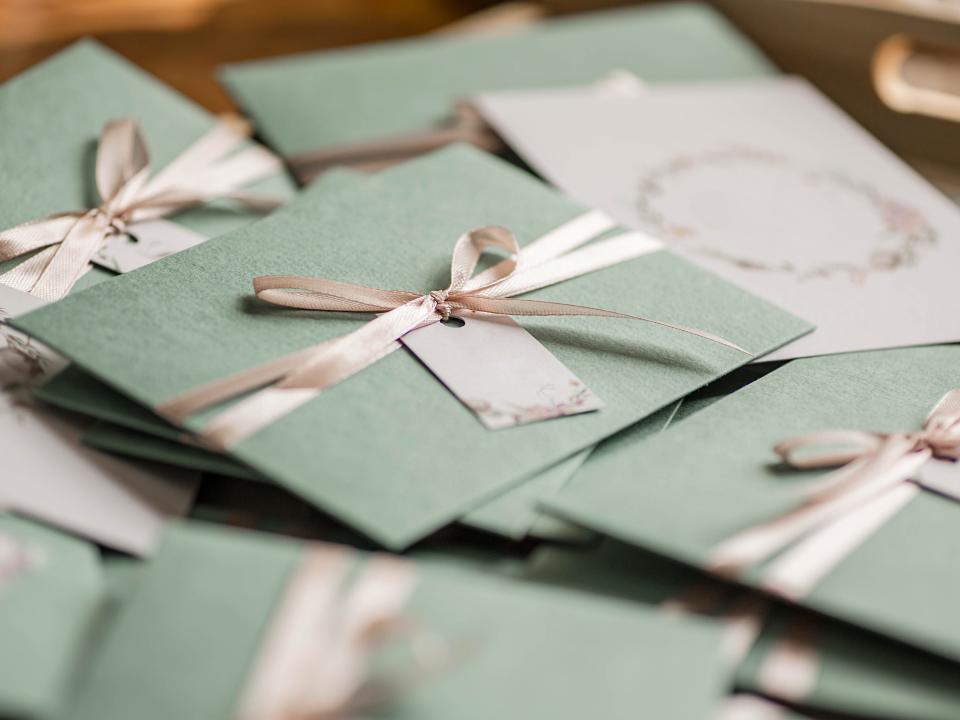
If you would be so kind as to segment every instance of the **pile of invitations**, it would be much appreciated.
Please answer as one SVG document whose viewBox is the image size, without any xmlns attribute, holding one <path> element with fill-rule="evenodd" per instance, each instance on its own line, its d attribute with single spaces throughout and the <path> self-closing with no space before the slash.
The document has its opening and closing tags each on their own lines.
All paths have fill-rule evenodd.
<svg viewBox="0 0 960 720">
<path fill-rule="evenodd" d="M 947 720 L 960 716 L 960 631 L 952 618 L 960 599 L 960 344 L 953 273 L 960 264 L 960 210 L 804 80 L 785 76 L 709 7 L 682 3 L 548 19 L 507 31 L 455 34 L 228 66 L 220 78 L 247 117 L 214 118 L 94 41 L 81 41 L 0 86 L 0 719 L 16 720 L 239 720 L 668 718 L 682 720 L 830 717 Z"/>
</svg>

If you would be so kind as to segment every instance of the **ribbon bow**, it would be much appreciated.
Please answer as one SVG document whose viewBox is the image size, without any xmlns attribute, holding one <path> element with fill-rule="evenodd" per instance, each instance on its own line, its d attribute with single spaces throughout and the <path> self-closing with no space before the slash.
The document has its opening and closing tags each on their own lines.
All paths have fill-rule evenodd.
<svg viewBox="0 0 960 720">
<path fill-rule="evenodd" d="M 205 440 L 216 447 L 227 447 L 399 348 L 398 340 L 410 331 L 444 320 L 457 312 L 470 311 L 499 315 L 542 316 L 595 316 L 638 320 L 689 333 L 746 353 L 742 348 L 712 333 L 667 322 L 592 307 L 514 298 L 519 295 L 628 260 L 661 248 L 662 244 L 638 232 L 625 232 L 596 242 L 584 248 L 574 249 L 616 226 L 612 219 L 601 212 L 591 212 L 574 219 L 521 249 L 511 231 L 493 225 L 468 232 L 458 239 L 453 252 L 450 283 L 445 289 L 422 293 L 381 289 L 337 281 L 299 276 L 260 276 L 253 281 L 258 299 L 286 307 L 333 312 L 381 313 L 358 330 L 189 392 L 158 408 L 159 413 L 177 423 L 197 411 L 277 380 L 273 385 L 253 395 L 222 413 L 202 433 Z M 473 275 L 482 254 L 498 248 L 509 256 L 489 269 Z"/>
<path fill-rule="evenodd" d="M 134 120 L 122 119 L 107 123 L 100 136 L 96 157 L 95 178 L 101 204 L 94 208 L 55 214 L 19 225 L 0 233 L 0 262 L 40 251 L 0 276 L 1 283 L 48 301 L 63 298 L 87 270 L 92 259 L 110 236 L 124 233 L 130 223 L 163 217 L 215 199 L 232 199 L 253 210 L 269 211 L 281 204 L 277 200 L 240 192 L 242 186 L 278 171 L 281 162 L 262 147 L 253 146 L 227 157 L 245 138 L 231 123 L 220 122 L 151 179 L 147 148 Z"/>
<path fill-rule="evenodd" d="M 943 396 L 930 413 L 921 431 L 889 434 L 848 430 L 825 431 L 791 438 L 777 444 L 774 450 L 786 464 L 796 469 L 839 468 L 807 488 L 807 499 L 798 507 L 780 516 L 735 535 L 714 548 L 710 565 L 713 570 L 722 574 L 736 574 L 785 550 L 764 572 L 764 584 L 770 589 L 793 598 L 802 597 L 848 553 L 909 501 L 920 490 L 916 484 L 908 482 L 930 458 L 960 461 L 960 389 L 954 389 Z"/>
</svg>

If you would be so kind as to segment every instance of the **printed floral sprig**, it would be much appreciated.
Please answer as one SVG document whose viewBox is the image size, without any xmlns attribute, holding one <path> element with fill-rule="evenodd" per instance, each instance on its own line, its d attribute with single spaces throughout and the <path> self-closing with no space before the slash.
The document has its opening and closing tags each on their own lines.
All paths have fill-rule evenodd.
<svg viewBox="0 0 960 720">
<path fill-rule="evenodd" d="M 592 397 L 592 392 L 579 381 L 571 379 L 569 393 L 560 399 L 556 399 L 556 388 L 552 383 L 542 386 L 537 393 L 544 401 L 527 406 L 520 406 L 513 404 L 496 405 L 488 400 L 471 400 L 466 403 L 471 410 L 491 424 L 507 426 L 511 426 L 568 415 L 575 414 L 582 411 Z"/>
<path fill-rule="evenodd" d="M 43 381 L 50 369 L 50 360 L 41 348 L 31 342 L 30 338 L 12 329 L 4 322 L 9 316 L 9 312 L 0 306 L 0 392 L 9 395 L 13 400 L 13 409 L 21 409 L 27 405 L 30 392 Z"/>
</svg>

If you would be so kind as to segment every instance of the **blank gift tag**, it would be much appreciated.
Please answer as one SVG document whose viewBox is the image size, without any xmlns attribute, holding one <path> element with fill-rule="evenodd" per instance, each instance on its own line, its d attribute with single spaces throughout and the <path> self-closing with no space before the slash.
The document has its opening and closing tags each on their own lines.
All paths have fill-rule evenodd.
<svg viewBox="0 0 960 720">
<path fill-rule="evenodd" d="M 927 489 L 956 501 L 960 501 L 960 462 L 948 460 L 932 459 L 924 464 L 919 473 L 918 484 Z"/>
<path fill-rule="evenodd" d="M 509 317 L 469 313 L 444 323 L 435 323 L 408 333 L 401 340 L 454 395 L 473 411 L 488 429 L 500 429 L 558 417 L 592 411 L 603 407 L 603 402 L 533 336 Z"/>
<path fill-rule="evenodd" d="M 207 238 L 174 222 L 158 219 L 135 223 L 128 226 L 126 234 L 110 236 L 91 262 L 118 273 L 126 273 L 204 242 Z"/>
</svg>

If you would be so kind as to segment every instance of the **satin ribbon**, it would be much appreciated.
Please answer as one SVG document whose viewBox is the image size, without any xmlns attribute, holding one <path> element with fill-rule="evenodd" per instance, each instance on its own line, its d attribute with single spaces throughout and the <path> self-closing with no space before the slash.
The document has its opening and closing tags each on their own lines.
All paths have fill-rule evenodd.
<svg viewBox="0 0 960 720">
<path fill-rule="evenodd" d="M 286 162 L 301 184 L 306 185 L 327 169 L 340 165 L 363 171 L 377 171 L 398 163 L 457 142 L 464 142 L 489 152 L 498 152 L 504 148 L 503 143 L 485 122 L 475 108 L 467 103 L 457 103 L 454 117 L 444 126 L 434 130 L 339 146 L 331 148 L 298 153 L 287 156 Z"/>
<path fill-rule="evenodd" d="M 140 221 L 161 218 L 216 199 L 233 200 L 252 210 L 267 211 L 279 206 L 280 201 L 239 191 L 241 187 L 278 171 L 282 166 L 276 157 L 260 146 L 247 147 L 228 157 L 245 139 L 234 123 L 221 121 L 152 178 L 147 149 L 136 122 L 128 118 L 107 123 L 100 136 L 96 155 L 95 182 L 101 201 L 99 207 L 55 214 L 19 225 L 0 233 L 0 262 L 36 253 L 0 277 L 0 283 L 31 294 L 46 301 L 55 301 L 63 297 L 89 268 L 89 263 L 110 236 L 124 233 L 128 225 Z"/>
<path fill-rule="evenodd" d="M 449 658 L 444 648 L 424 653 L 424 646 L 437 645 L 437 638 L 416 627 L 407 616 L 406 607 L 417 583 L 417 573 L 411 562 L 377 555 L 362 567 L 353 581 L 345 588 L 352 566 L 351 554 L 342 548 L 320 547 L 309 550 L 291 579 L 271 621 L 247 681 L 236 712 L 237 720 L 343 720 L 382 705 L 447 664 Z M 414 653 L 404 669 L 394 676 L 375 677 L 371 663 L 376 653 L 390 638 L 405 634 Z"/>
<path fill-rule="evenodd" d="M 921 431 L 889 434 L 847 430 L 819 432 L 792 438 L 778 444 L 774 449 L 785 464 L 797 469 L 840 468 L 811 484 L 801 505 L 769 521 L 747 529 L 724 541 L 713 549 L 709 562 L 710 570 L 733 577 L 749 567 L 779 555 L 763 573 L 762 586 L 791 599 L 801 599 L 850 552 L 911 500 L 921 489 L 910 479 L 930 458 L 960 461 L 960 389 L 954 389 L 943 396 L 928 416 Z"/>
<path fill-rule="evenodd" d="M 380 313 L 358 330 L 189 392 L 157 408 L 159 414 L 177 424 L 199 410 L 272 383 L 219 415 L 201 434 L 204 441 L 216 448 L 227 448 L 401 347 L 397 341 L 409 332 L 466 311 L 515 316 L 586 316 L 632 319 L 695 335 L 746 353 L 742 348 L 716 335 L 704 331 L 654 319 L 595 308 L 552 302 L 517 299 L 513 297 L 635 258 L 660 248 L 662 244 L 638 232 L 625 232 L 579 247 L 616 226 L 612 219 L 600 212 L 589 212 L 565 224 L 521 249 L 512 233 L 503 227 L 489 226 L 468 232 L 457 240 L 453 253 L 450 284 L 445 289 L 422 293 L 381 289 L 325 279 L 297 276 L 262 276 L 253 280 L 257 298 L 283 307 L 332 312 Z M 489 269 L 474 275 L 479 258 L 490 249 L 506 252 L 508 257 Z"/>
</svg>

